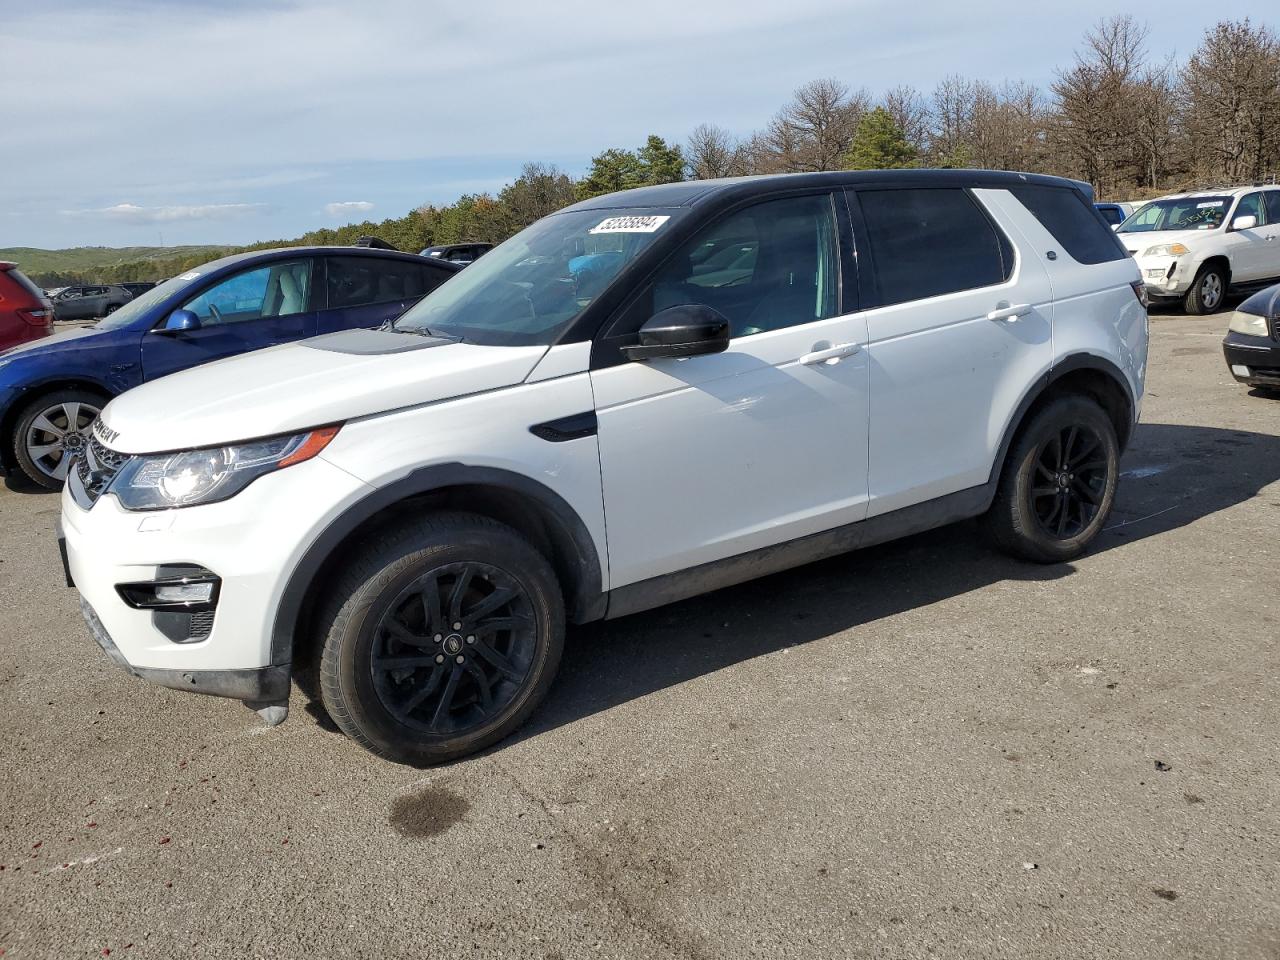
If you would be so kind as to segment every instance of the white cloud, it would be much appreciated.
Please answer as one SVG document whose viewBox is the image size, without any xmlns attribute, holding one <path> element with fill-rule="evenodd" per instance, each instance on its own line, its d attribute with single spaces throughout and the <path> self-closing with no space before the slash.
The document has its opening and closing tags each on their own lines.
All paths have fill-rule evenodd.
<svg viewBox="0 0 1280 960">
<path fill-rule="evenodd" d="M 145 224 L 179 221 L 229 219 L 253 214 L 262 210 L 265 205 L 258 203 L 240 203 L 189 205 L 167 205 L 146 207 L 130 203 L 121 203 L 104 208 L 64 211 L 65 215 L 102 218 L 124 223 Z"/>
<path fill-rule="evenodd" d="M 366 213 L 374 208 L 374 203 L 366 201 L 342 201 L 328 203 L 323 208 L 325 213 L 331 216 L 343 216 Z"/>
</svg>

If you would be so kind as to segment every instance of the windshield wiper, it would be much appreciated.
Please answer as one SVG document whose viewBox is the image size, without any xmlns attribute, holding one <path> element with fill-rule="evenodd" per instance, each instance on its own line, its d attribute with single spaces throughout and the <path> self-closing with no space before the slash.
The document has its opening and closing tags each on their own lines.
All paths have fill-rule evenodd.
<svg viewBox="0 0 1280 960">
<path fill-rule="evenodd" d="M 395 319 L 390 319 L 385 321 L 376 329 L 381 332 L 390 332 L 431 337 L 438 336 L 427 327 L 413 328 L 397 328 Z"/>
</svg>

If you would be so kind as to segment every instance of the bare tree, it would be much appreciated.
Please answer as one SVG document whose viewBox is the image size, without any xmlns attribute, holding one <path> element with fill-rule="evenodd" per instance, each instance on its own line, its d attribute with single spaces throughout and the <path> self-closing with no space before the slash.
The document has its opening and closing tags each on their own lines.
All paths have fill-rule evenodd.
<svg viewBox="0 0 1280 960">
<path fill-rule="evenodd" d="M 1280 163 L 1280 44 L 1270 28 L 1252 25 L 1247 18 L 1242 22 L 1221 22 L 1207 32 L 1200 46 L 1187 63 L 1181 80 L 1184 115 L 1190 148 L 1199 161 L 1199 171 L 1202 177 L 1222 177 L 1231 183 L 1274 176 Z"/>
<path fill-rule="evenodd" d="M 845 84 L 834 79 L 821 79 L 807 83 L 796 90 L 791 100 L 771 122 L 765 133 L 765 138 L 779 165 L 786 171 L 822 171 L 839 169 L 841 159 L 848 147 L 858 122 L 870 106 L 870 97 L 864 89 L 852 93 Z"/>
<path fill-rule="evenodd" d="M 909 143 L 922 155 L 927 151 L 930 128 L 930 113 L 928 105 L 923 96 L 915 88 L 903 85 L 894 88 L 886 92 L 882 104 Z"/>
<path fill-rule="evenodd" d="M 1101 21 L 1085 35 L 1085 49 L 1076 52 L 1074 66 L 1060 74 L 1051 88 L 1057 99 L 1054 133 L 1056 144 L 1101 194 L 1118 181 L 1130 179 L 1133 156 L 1131 123 L 1133 110 L 1132 97 L 1145 67 L 1147 28 L 1128 15 L 1117 15 Z"/>
<path fill-rule="evenodd" d="M 972 156 L 972 124 L 976 95 L 974 82 L 958 75 L 950 75 L 938 84 L 932 95 L 932 127 L 929 146 L 929 162 L 938 166 L 951 167 L 971 166 L 975 161 Z"/>
<path fill-rule="evenodd" d="M 709 179 L 734 175 L 741 164 L 739 148 L 727 130 L 713 124 L 703 123 L 690 134 L 685 150 L 687 173 L 690 179 Z"/>
</svg>

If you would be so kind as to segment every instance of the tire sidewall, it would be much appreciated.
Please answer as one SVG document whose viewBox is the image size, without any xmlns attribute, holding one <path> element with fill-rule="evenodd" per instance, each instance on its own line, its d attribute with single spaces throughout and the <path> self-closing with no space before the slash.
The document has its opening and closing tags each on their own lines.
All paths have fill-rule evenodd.
<svg viewBox="0 0 1280 960">
<path fill-rule="evenodd" d="M 1227 278 L 1223 270 L 1217 266 L 1202 267 L 1197 273 L 1191 289 L 1188 293 L 1184 306 L 1187 313 L 1194 315 L 1205 315 L 1215 312 L 1221 308 L 1226 298 L 1227 286 Z M 1221 289 L 1218 301 L 1211 307 L 1204 303 L 1201 294 L 1202 285 L 1206 277 L 1212 273 L 1219 278 Z"/>
<path fill-rule="evenodd" d="M 26 437 L 37 416 L 52 406 L 65 402 L 76 402 L 93 405 L 101 411 L 108 401 L 100 395 L 80 390 L 61 390 L 41 397 L 29 404 L 18 416 L 13 433 L 9 441 L 15 458 L 24 475 L 33 482 L 47 489 L 60 490 L 64 483 L 44 474 L 29 456 L 26 449 Z"/>
<path fill-rule="evenodd" d="M 340 634 L 330 636 L 325 655 L 336 647 L 338 683 L 346 711 L 373 748 L 385 756 L 415 764 L 436 763 L 475 752 L 506 736 L 521 724 L 549 689 L 557 670 L 563 646 L 563 606 L 558 587 L 544 558 L 515 536 L 504 536 L 501 528 L 479 528 L 473 531 L 458 530 L 446 543 L 435 543 L 415 549 L 407 545 L 403 555 L 385 566 L 364 583 L 343 607 L 347 615 L 339 618 Z M 464 733 L 432 736 L 402 725 L 384 706 L 375 689 L 371 666 L 376 629 L 383 615 L 404 589 L 429 570 L 452 563 L 479 560 L 501 569 L 526 591 L 534 611 L 536 647 L 527 681 L 512 702 L 482 725 Z"/>
<path fill-rule="evenodd" d="M 1113 424 L 1105 412 L 1093 402 L 1079 397 L 1071 397 L 1051 405 L 1041 412 L 1029 426 L 1019 444 L 1014 477 L 1013 502 L 1019 532 L 1043 558 L 1060 562 L 1072 559 L 1083 553 L 1104 527 L 1113 507 L 1118 484 L 1120 451 Z M 1066 539 L 1054 538 L 1043 530 L 1034 509 L 1031 494 L 1035 478 L 1036 463 L 1041 445 L 1052 434 L 1073 425 L 1086 425 L 1100 437 L 1106 456 L 1106 484 L 1102 501 L 1089 525 L 1074 537 Z"/>
</svg>

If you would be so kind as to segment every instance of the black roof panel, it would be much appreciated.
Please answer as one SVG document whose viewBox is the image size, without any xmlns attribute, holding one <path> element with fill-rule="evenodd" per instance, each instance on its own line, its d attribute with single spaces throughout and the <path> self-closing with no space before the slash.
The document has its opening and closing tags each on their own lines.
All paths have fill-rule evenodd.
<svg viewBox="0 0 1280 960">
<path fill-rule="evenodd" d="M 1030 183 L 1075 188 L 1092 200 L 1093 192 L 1089 184 L 1052 176 L 1004 171 L 936 169 L 903 169 L 899 170 L 847 171 L 764 175 L 760 176 L 689 181 L 644 187 L 604 195 L 585 200 L 565 209 L 572 211 L 632 207 L 677 207 L 694 206 L 710 198 L 816 187 L 868 187 L 873 186 L 1006 188 Z"/>
</svg>

